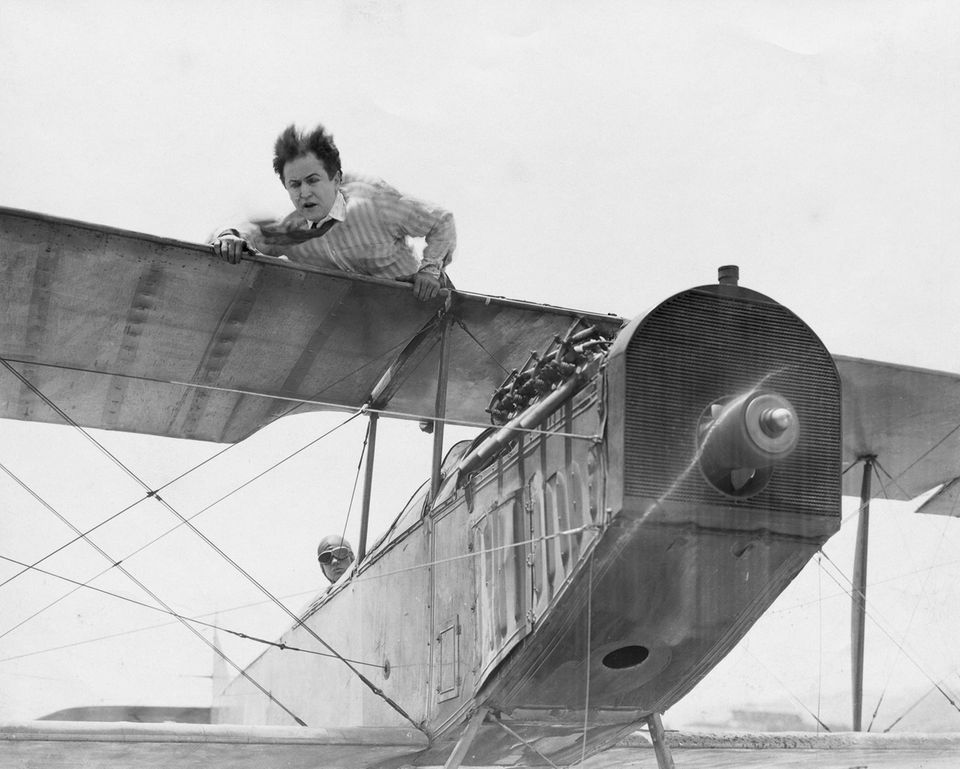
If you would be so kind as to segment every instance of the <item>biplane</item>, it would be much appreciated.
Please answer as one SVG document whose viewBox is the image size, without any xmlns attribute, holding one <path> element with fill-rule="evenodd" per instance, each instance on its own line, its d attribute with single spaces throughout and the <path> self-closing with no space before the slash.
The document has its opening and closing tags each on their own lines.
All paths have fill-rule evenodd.
<svg viewBox="0 0 960 769">
<path fill-rule="evenodd" d="M 660 718 L 728 653 L 839 526 L 841 494 L 862 497 L 858 579 L 865 579 L 867 513 L 878 461 L 889 476 L 884 495 L 906 500 L 942 485 L 924 511 L 955 516 L 960 440 L 960 377 L 830 354 L 810 327 L 777 301 L 740 285 L 736 268 L 721 267 L 718 281 L 679 292 L 633 320 L 453 290 L 431 303 L 417 302 L 403 283 L 316 269 L 253 254 L 236 267 L 217 261 L 208 247 L 4 208 L 0 212 L 0 417 L 234 444 L 295 410 L 330 409 L 361 413 L 369 420 L 360 538 L 353 570 L 297 614 L 278 643 L 242 669 L 221 654 L 213 725 L 17 724 L 0 728 L 7 760 L 53 763 L 64 747 L 98 764 L 203 766 L 558 766 L 578 763 L 646 725 L 661 767 L 672 765 Z M 380 418 L 420 420 L 434 444 L 426 479 L 376 541 L 368 535 L 369 494 L 376 477 L 376 430 Z M 859 725 L 865 583 L 861 582 L 854 610 L 854 723 Z M 445 445 L 444 426 L 483 425 L 474 439 Z"/>
</svg>

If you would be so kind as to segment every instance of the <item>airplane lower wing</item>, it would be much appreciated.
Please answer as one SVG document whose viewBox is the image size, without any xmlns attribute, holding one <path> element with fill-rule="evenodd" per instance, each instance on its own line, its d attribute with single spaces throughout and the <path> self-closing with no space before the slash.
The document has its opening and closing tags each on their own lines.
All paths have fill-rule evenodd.
<svg viewBox="0 0 960 769">
<path fill-rule="evenodd" d="M 362 727 L 332 729 L 268 726 L 205 725 L 176 723 L 162 724 L 34 721 L 0 726 L 0 769 L 18 769 L 35 766 L 47 769 L 114 766 L 129 769 L 172 767 L 214 769 L 264 769 L 271 766 L 289 769 L 360 769 L 384 762 L 398 766 L 427 747 L 427 737 L 412 728 Z"/>
<path fill-rule="evenodd" d="M 342 729 L 287 727 L 218 726 L 175 723 L 161 724 L 34 721 L 0 726 L 0 769 L 102 767 L 122 767 L 126 769 L 258 769 L 359 769 L 368 767 L 439 766 L 434 756 L 422 763 L 415 757 L 427 747 L 427 737 L 411 729 L 370 727 Z M 845 769 L 852 766 L 889 767 L 922 766 L 931 769 L 953 769 L 960 746 L 960 734 L 775 733 L 691 733 L 667 731 L 665 737 L 679 765 L 689 769 L 727 767 L 795 767 L 815 765 L 824 769 Z M 622 739 L 615 747 L 586 759 L 583 769 L 639 769 L 656 765 L 652 747 L 647 734 L 639 732 Z M 547 766 L 521 751 L 498 766 Z"/>
</svg>

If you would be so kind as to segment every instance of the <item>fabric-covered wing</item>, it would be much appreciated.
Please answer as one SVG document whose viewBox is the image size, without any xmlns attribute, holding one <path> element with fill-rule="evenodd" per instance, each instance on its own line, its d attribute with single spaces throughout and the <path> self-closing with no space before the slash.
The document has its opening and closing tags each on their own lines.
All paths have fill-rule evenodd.
<svg viewBox="0 0 960 769">
<path fill-rule="evenodd" d="M 835 359 L 843 382 L 843 460 L 845 469 L 870 454 L 877 458 L 878 472 L 871 489 L 873 497 L 900 500 L 908 500 L 960 476 L 960 375 L 836 355 Z M 843 494 L 860 496 L 861 474 L 853 469 L 843 476 Z M 950 506 L 932 504 L 935 496 L 922 511 L 955 515 L 955 505 L 945 498 L 940 501 Z"/>
<path fill-rule="evenodd" d="M 418 303 L 407 284 L 312 268 L 271 258 L 253 257 L 233 266 L 215 259 L 209 247 L 10 209 L 0 209 L 0 390 L 0 417 L 63 423 L 53 405 L 82 426 L 222 442 L 238 441 L 291 409 L 357 408 L 365 404 L 388 371 L 389 387 L 380 386 L 377 407 L 419 415 L 434 415 L 440 328 L 435 319 L 445 302 Z M 531 349 L 538 349 L 583 313 L 502 299 L 453 292 L 450 315 L 455 321 L 450 337 L 449 418 L 485 423 L 485 408 L 505 369 L 523 364 Z M 595 316 L 613 330 L 622 325 L 619 317 Z"/>
<path fill-rule="evenodd" d="M 362 769 L 372 765 L 399 766 L 429 746 L 426 736 L 412 729 L 379 727 L 361 727 L 329 729 L 270 726 L 249 726 L 34 721 L 0 726 L 0 769 L 19 769 L 32 766 L 54 768 L 115 766 L 127 769 L 171 767 L 205 769 L 262 769 L 266 767 L 314 769 L 318 766 Z"/>
</svg>

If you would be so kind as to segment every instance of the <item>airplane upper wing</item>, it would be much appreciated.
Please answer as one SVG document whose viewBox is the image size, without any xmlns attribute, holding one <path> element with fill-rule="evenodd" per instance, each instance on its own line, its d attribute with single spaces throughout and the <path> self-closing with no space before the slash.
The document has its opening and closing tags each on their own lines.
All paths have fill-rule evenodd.
<svg viewBox="0 0 960 769">
<path fill-rule="evenodd" d="M 429 746 L 426 736 L 416 730 L 396 727 L 308 728 L 289 726 L 242 726 L 171 723 L 77 722 L 35 721 L 0 725 L 0 769 L 19 769 L 26 766 L 61 767 L 115 766 L 130 769 L 141 767 L 203 767 L 207 769 L 260 769 L 270 767 L 313 769 L 320 766 L 342 769 L 362 769 L 372 765 L 399 766 Z"/>
<path fill-rule="evenodd" d="M 235 266 L 214 259 L 210 247 L 0 207 L 0 364 L 0 417 L 63 423 L 54 406 L 82 426 L 222 442 L 237 442 L 290 409 L 374 407 L 416 416 L 434 415 L 441 330 L 437 317 L 444 300 L 424 304 L 413 299 L 409 286 L 392 281 L 302 266 L 269 257 L 253 257 Z M 836 360 L 844 386 L 843 431 L 845 468 L 867 455 L 877 456 L 879 481 L 873 484 L 872 495 L 905 500 L 960 477 L 960 376 L 838 355 Z M 447 418 L 486 424 L 488 399 L 509 370 L 523 366 L 531 350 L 538 350 L 581 317 L 614 333 L 624 322 L 618 317 L 453 291 L 449 307 Z M 923 511 L 955 514 L 959 482 L 930 500 Z M 860 472 L 846 472 L 843 479 L 843 494 L 860 495 Z"/>
<path fill-rule="evenodd" d="M 435 321 L 443 300 L 425 304 L 414 299 L 409 285 L 256 256 L 232 266 L 214 258 L 210 247 L 0 207 L 0 362 L 0 417 L 63 423 L 53 405 L 82 426 L 222 442 L 236 442 L 303 402 L 300 409 L 361 407 L 377 394 L 373 406 L 416 415 L 434 415 L 441 325 Z M 448 341 L 450 352 L 447 418 L 488 423 L 485 409 L 492 393 L 508 372 L 582 316 L 615 331 L 623 319 L 461 292 L 452 292 Z"/>
<path fill-rule="evenodd" d="M 843 384 L 843 461 L 846 469 L 867 455 L 876 457 L 878 468 L 871 490 L 872 496 L 898 500 L 909 500 L 941 484 L 948 485 L 923 505 L 921 512 L 958 516 L 956 479 L 960 476 L 960 375 L 842 356 L 834 356 Z M 851 470 L 843 476 L 843 494 L 860 496 L 861 474 Z"/>
</svg>

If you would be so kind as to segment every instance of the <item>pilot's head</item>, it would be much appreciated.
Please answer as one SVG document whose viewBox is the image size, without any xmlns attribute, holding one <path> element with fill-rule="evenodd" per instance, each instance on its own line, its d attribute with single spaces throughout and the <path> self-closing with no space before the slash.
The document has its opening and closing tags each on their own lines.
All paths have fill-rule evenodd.
<svg viewBox="0 0 960 769">
<path fill-rule="evenodd" d="M 298 131 L 292 123 L 281 133 L 276 142 L 273 166 L 298 212 L 308 221 L 319 222 L 329 214 L 337 198 L 342 178 L 340 155 L 331 135 L 320 125 L 311 131 Z"/>
<path fill-rule="evenodd" d="M 340 535 L 328 535 L 322 539 L 318 546 L 318 560 L 324 574 L 330 582 L 336 582 L 346 571 L 354 560 L 354 556 L 351 545 Z"/>
</svg>

